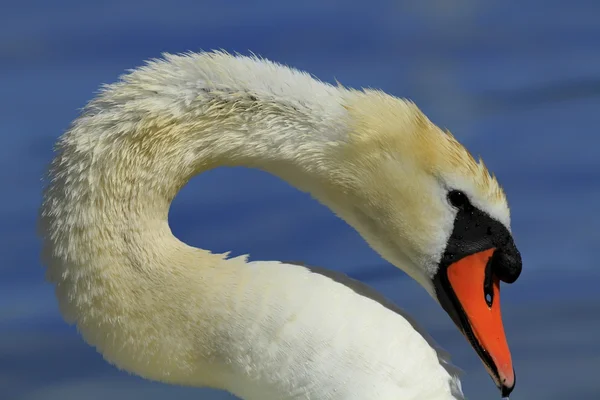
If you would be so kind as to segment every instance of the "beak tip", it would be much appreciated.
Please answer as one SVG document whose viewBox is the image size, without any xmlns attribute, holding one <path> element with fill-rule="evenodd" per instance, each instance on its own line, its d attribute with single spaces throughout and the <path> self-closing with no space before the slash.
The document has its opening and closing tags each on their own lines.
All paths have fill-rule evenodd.
<svg viewBox="0 0 600 400">
<path fill-rule="evenodd" d="M 502 386 L 501 390 L 501 394 L 503 398 L 508 398 L 510 394 L 513 390 L 513 387 Z"/>
<path fill-rule="evenodd" d="M 516 376 L 513 369 L 512 374 L 508 374 L 503 377 L 501 377 L 501 386 L 500 384 L 501 396 L 504 398 L 508 398 L 508 397 L 514 389 L 516 380 Z"/>
</svg>

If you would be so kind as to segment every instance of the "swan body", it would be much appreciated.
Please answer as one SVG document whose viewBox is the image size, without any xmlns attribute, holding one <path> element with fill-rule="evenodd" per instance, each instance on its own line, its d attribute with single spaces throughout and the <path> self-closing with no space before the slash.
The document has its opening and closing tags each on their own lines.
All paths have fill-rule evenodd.
<svg viewBox="0 0 600 400">
<path fill-rule="evenodd" d="M 378 297 L 356 289 L 361 286 L 303 266 L 272 261 L 249 261 L 244 257 L 230 258 L 186 245 L 171 234 L 167 219 L 170 202 L 192 176 L 215 167 L 243 165 L 269 171 L 312 195 L 357 229 L 375 250 L 420 283 L 447 311 L 456 306 L 452 299 L 441 299 L 440 288 L 457 287 L 456 298 L 462 300 L 458 275 L 439 271 L 454 271 L 447 254 L 456 243 L 455 231 L 463 209 L 448 202 L 448 189 L 458 189 L 468 202 L 490 225 L 488 237 L 502 231 L 504 243 L 487 246 L 494 249 L 507 246 L 511 223 L 506 198 L 495 178 L 452 137 L 435 126 L 411 102 L 369 90 L 359 91 L 322 83 L 304 73 L 261 59 L 216 52 L 165 56 L 127 74 L 119 82 L 105 87 L 59 140 L 41 210 L 40 226 L 47 277 L 55 286 L 61 312 L 110 363 L 146 378 L 174 384 L 220 388 L 246 399 L 432 399 L 463 399 L 459 377 L 447 358 L 408 317 Z M 477 350 L 504 394 L 515 385 L 508 350 L 494 350 L 467 306 L 464 320 L 450 314 Z M 493 334 L 503 338 L 502 324 Z M 504 272 L 505 282 L 517 279 Z"/>
</svg>

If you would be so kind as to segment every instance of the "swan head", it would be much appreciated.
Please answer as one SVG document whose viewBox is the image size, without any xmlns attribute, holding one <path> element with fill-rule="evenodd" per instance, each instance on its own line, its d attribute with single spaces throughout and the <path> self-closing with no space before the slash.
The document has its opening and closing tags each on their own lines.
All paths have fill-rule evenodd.
<svg viewBox="0 0 600 400">
<path fill-rule="evenodd" d="M 339 211 L 383 257 L 418 281 L 441 305 L 474 348 L 504 397 L 509 395 L 515 385 L 515 376 L 500 313 L 500 281 L 512 283 L 519 277 L 522 266 L 521 257 L 511 234 L 509 210 L 504 192 L 481 160 L 477 161 L 449 132 L 444 132 L 428 120 L 414 104 L 374 91 L 355 92 L 346 107 L 350 116 L 351 132 L 349 144 L 341 153 L 344 170 L 337 175 L 346 197 L 346 205 Z"/>
</svg>

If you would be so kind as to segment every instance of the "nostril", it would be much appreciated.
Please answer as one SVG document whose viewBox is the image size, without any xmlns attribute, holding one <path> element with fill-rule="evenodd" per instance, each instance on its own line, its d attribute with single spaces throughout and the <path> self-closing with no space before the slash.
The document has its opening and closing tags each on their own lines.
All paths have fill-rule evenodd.
<svg viewBox="0 0 600 400">
<path fill-rule="evenodd" d="M 494 274 L 493 269 L 493 258 L 489 259 L 485 268 L 484 283 L 483 287 L 484 295 L 485 300 L 488 307 L 492 308 L 494 298 L 493 293 Z"/>
</svg>

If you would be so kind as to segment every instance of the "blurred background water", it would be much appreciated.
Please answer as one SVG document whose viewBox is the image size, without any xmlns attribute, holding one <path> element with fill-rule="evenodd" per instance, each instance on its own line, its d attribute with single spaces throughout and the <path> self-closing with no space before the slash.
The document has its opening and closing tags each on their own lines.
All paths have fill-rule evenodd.
<svg viewBox="0 0 600 400">
<path fill-rule="evenodd" d="M 447 1 L 224 1 L 19 1 L 1 0 L 0 5 L 0 331 L 0 399 L 39 400 L 68 399 L 231 399 L 228 394 L 215 391 L 174 387 L 145 381 L 111 367 L 60 318 L 52 288 L 45 283 L 35 226 L 44 170 L 52 155 L 51 146 L 101 84 L 115 81 L 120 73 L 162 53 L 218 49 L 257 54 L 308 71 L 328 82 L 338 80 L 348 86 L 381 88 L 394 95 L 412 98 L 434 122 L 451 130 L 474 154 L 481 154 L 504 186 L 512 208 L 513 233 L 524 257 L 524 271 L 518 283 L 503 287 L 503 312 L 518 378 L 513 399 L 600 399 L 600 380 L 596 377 L 600 356 L 600 301 L 597 260 L 600 191 L 600 4 L 597 0 Z M 249 253 L 253 259 L 291 259 L 343 271 L 377 288 L 411 312 L 453 356 L 454 362 L 465 370 L 462 386 L 470 399 L 500 398 L 479 360 L 439 307 L 414 282 L 379 258 L 354 231 L 321 205 L 276 178 L 252 169 L 217 169 L 194 179 L 174 201 L 170 219 L 174 232 L 185 242 L 218 252 Z"/>
</svg>

